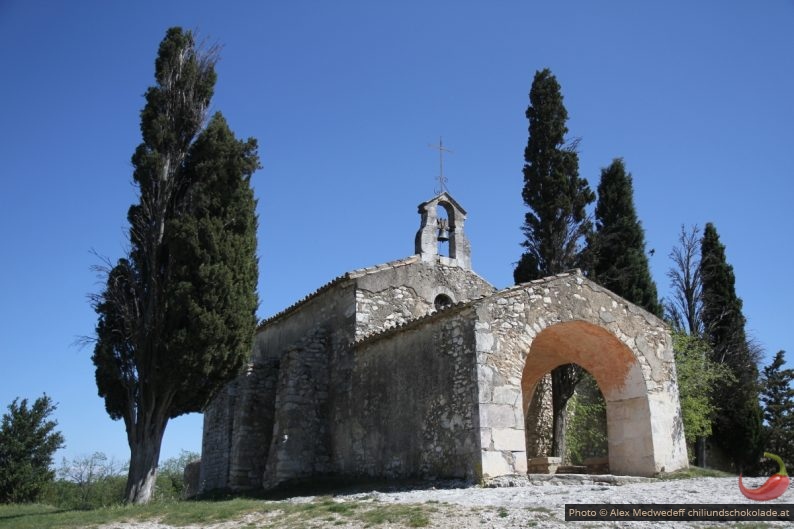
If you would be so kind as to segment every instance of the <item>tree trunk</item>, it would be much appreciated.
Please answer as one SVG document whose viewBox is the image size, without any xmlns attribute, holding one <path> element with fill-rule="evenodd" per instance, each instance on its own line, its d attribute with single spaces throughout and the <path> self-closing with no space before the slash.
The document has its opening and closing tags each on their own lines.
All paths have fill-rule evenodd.
<svg viewBox="0 0 794 529">
<path fill-rule="evenodd" d="M 129 439 L 131 455 L 125 494 L 125 502 L 131 504 L 148 504 L 154 497 L 156 476 L 162 439 L 165 430 L 166 422 L 160 427 L 155 426 L 145 429 L 140 427 L 140 430 L 147 430 L 135 440 Z"/>
<path fill-rule="evenodd" d="M 553 423 L 552 456 L 557 457 L 565 458 L 565 447 L 566 407 L 568 401 L 572 396 L 577 385 L 582 376 L 583 371 L 580 367 L 574 364 L 568 364 L 557 367 L 551 371 L 552 385 Z"/>
<path fill-rule="evenodd" d="M 560 410 L 554 408 L 553 423 L 552 456 L 562 458 L 565 464 L 566 443 L 565 434 L 567 423 L 567 413 L 564 404 Z"/>
<path fill-rule="evenodd" d="M 703 468 L 706 468 L 706 437 L 700 436 L 696 438 L 695 448 L 696 456 L 696 466 Z"/>
</svg>

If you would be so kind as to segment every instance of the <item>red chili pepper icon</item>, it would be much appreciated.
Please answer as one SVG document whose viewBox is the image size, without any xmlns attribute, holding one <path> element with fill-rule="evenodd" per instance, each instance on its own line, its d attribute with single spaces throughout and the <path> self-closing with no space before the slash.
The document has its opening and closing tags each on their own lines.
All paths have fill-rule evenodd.
<svg viewBox="0 0 794 529">
<path fill-rule="evenodd" d="M 743 486 L 741 473 L 739 477 L 739 486 L 740 490 L 744 496 L 752 500 L 759 501 L 765 501 L 775 499 L 782 495 L 787 488 L 790 481 L 784 463 L 780 457 L 771 453 L 765 452 L 764 457 L 775 460 L 779 465 L 779 471 L 768 478 L 766 482 L 758 488 L 752 489 L 748 489 Z"/>
</svg>

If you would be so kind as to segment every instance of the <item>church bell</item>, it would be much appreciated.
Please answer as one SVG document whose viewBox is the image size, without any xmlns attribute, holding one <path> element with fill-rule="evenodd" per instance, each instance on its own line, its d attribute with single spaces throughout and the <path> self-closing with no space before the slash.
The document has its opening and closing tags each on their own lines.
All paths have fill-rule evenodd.
<svg viewBox="0 0 794 529">
<path fill-rule="evenodd" d="M 437 240 L 440 242 L 445 242 L 449 241 L 449 232 L 447 223 L 446 219 L 439 219 L 438 224 L 439 226 L 438 231 L 438 235 Z"/>
</svg>

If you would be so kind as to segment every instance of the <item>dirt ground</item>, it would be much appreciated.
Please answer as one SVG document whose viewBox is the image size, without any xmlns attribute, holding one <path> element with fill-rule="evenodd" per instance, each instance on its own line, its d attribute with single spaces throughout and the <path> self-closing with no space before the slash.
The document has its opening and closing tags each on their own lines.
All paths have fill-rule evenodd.
<svg viewBox="0 0 794 529">
<path fill-rule="evenodd" d="M 505 479 L 494 487 L 433 488 L 421 490 L 372 491 L 332 495 L 320 498 L 312 496 L 295 497 L 277 502 L 263 502 L 263 512 L 252 513 L 235 520 L 212 524 L 187 526 L 192 529 L 314 528 L 321 529 L 342 528 L 346 529 L 424 527 L 443 529 L 507 529 L 581 527 L 622 527 L 645 528 L 718 527 L 728 525 L 723 522 L 565 522 L 565 505 L 578 503 L 619 504 L 651 503 L 656 504 L 741 504 L 745 507 L 769 507 L 782 504 L 794 504 L 794 490 L 789 490 L 776 500 L 760 503 L 750 501 L 739 493 L 736 478 L 699 478 L 665 481 L 630 478 L 605 480 L 577 477 L 560 479 L 532 482 L 524 478 Z M 100 529 L 173 529 L 168 525 L 151 522 L 109 524 Z M 757 522 L 730 524 L 748 528 L 791 526 L 790 522 Z M 308 515 L 300 507 L 325 502 L 322 515 Z M 760 485 L 764 479 L 746 479 L 746 485 L 753 487 Z"/>
</svg>

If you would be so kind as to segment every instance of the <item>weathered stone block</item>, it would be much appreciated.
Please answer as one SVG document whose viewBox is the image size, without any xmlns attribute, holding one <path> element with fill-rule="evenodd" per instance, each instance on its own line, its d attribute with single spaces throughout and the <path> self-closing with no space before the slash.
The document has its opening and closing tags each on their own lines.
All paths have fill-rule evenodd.
<svg viewBox="0 0 794 529">
<path fill-rule="evenodd" d="M 512 473 L 513 470 L 506 459 L 504 454 L 500 451 L 482 451 L 482 467 L 483 477 L 494 477 Z"/>
<path fill-rule="evenodd" d="M 492 399 L 493 403 L 498 404 L 508 404 L 514 406 L 519 403 L 520 393 L 517 387 L 512 387 L 502 386 L 493 388 Z"/>
<path fill-rule="evenodd" d="M 481 404 L 481 413 L 480 418 L 482 427 L 501 428 L 515 428 L 517 425 L 513 406 L 502 404 Z"/>
<path fill-rule="evenodd" d="M 528 464 L 527 455 L 525 451 L 515 451 L 513 453 L 515 472 L 518 473 L 527 473 L 528 468 Z"/>
<path fill-rule="evenodd" d="M 548 474 L 552 474 L 556 473 L 558 468 L 561 464 L 561 457 L 536 457 L 529 459 L 527 471 L 529 473 Z"/>
<path fill-rule="evenodd" d="M 492 442 L 493 444 L 492 434 L 492 430 L 489 428 L 481 428 L 480 430 L 481 448 L 484 450 L 493 450 Z"/>
<path fill-rule="evenodd" d="M 508 428 L 494 428 L 492 434 L 495 450 L 524 451 L 526 446 L 524 430 Z"/>
</svg>

